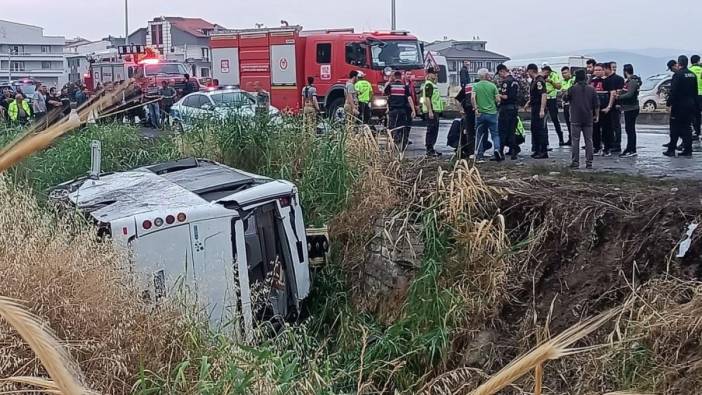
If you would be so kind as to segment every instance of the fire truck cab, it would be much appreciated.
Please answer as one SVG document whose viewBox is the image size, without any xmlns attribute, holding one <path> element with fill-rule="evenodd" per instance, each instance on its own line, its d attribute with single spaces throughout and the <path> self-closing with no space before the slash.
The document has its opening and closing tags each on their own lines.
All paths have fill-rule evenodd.
<svg viewBox="0 0 702 395">
<path fill-rule="evenodd" d="M 90 63 L 90 78 L 85 81 L 89 90 L 93 90 L 99 81 L 104 84 L 133 78 L 144 92 L 160 88 L 162 81 L 167 80 L 180 93 L 185 85 L 184 75 L 188 72 L 186 67 L 182 63 L 166 60 L 156 50 L 146 47 L 142 52 L 129 52 L 121 50 L 118 54 L 113 53 L 94 61 Z M 196 78 L 192 78 L 192 82 L 197 84 Z M 122 46 L 126 48 L 131 46 Z"/>
<path fill-rule="evenodd" d="M 300 198 L 296 186 L 289 182 L 271 179 L 231 168 L 211 161 L 189 158 L 136 169 L 130 171 L 76 179 L 60 185 L 51 192 L 50 199 L 61 207 L 80 211 L 97 226 L 98 235 L 129 253 L 135 274 L 139 276 L 145 299 L 153 302 L 179 295 L 195 301 L 207 315 L 215 328 L 223 328 L 234 322 L 237 334 L 245 333 L 249 339 L 255 323 L 264 320 L 278 324 L 299 316 L 302 302 L 309 296 L 311 284 L 310 261 L 318 265 L 328 247 L 326 236 L 306 234 Z"/>
<path fill-rule="evenodd" d="M 300 110 L 302 90 L 306 84 L 307 77 L 314 77 L 320 105 L 330 115 L 336 114 L 337 110 L 343 107 L 345 99 L 344 87 L 351 70 L 362 71 L 373 87 L 374 99 L 370 104 L 375 115 L 383 116 L 387 110 L 387 99 L 383 94 L 383 87 L 395 71 L 403 71 L 406 82 L 414 84 L 416 94 L 425 77 L 422 47 L 417 38 L 403 31 L 357 33 L 352 29 L 304 31 L 299 25 L 280 28 L 237 30 L 215 33 L 210 40 L 213 63 L 213 76 L 223 85 L 235 85 L 249 91 L 257 81 L 264 89 L 271 91 L 271 104 L 281 109 Z"/>
</svg>

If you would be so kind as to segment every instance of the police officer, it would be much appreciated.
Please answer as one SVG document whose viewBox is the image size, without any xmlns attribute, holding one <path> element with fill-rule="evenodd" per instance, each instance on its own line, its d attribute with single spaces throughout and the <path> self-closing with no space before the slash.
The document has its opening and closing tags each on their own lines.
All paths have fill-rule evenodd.
<svg viewBox="0 0 702 395">
<path fill-rule="evenodd" d="M 698 139 L 701 133 L 702 115 L 702 66 L 700 63 L 700 55 L 693 55 L 690 59 L 692 66 L 689 68 L 692 73 L 694 73 L 697 79 L 698 87 L 698 104 L 699 110 L 695 113 L 694 124 L 694 128 L 695 134 Z"/>
<path fill-rule="evenodd" d="M 358 97 L 359 109 L 360 117 L 363 124 L 368 124 L 370 120 L 371 116 L 371 110 L 370 103 L 373 97 L 373 89 L 371 83 L 367 81 L 363 72 L 359 71 L 358 74 L 358 80 L 355 84 L 355 88 L 357 92 Z"/>
<path fill-rule="evenodd" d="M 473 83 L 467 83 L 454 98 L 460 103 L 463 110 L 463 131 L 461 140 L 458 147 L 462 147 L 462 152 L 468 156 L 473 155 L 475 151 L 476 127 L 475 111 L 472 103 Z"/>
<path fill-rule="evenodd" d="M 393 75 L 393 79 L 384 87 L 384 93 L 388 98 L 388 106 L 389 110 L 388 117 L 388 126 L 393 136 L 395 144 L 403 151 L 406 149 L 409 138 L 409 132 L 407 126 L 407 109 L 411 107 L 411 113 L 409 114 L 411 118 L 415 117 L 414 105 L 409 86 L 402 81 L 402 72 L 396 71 Z"/>
<path fill-rule="evenodd" d="M 575 79 L 571 72 L 570 67 L 564 66 L 561 70 L 562 79 L 561 90 L 563 92 L 567 92 L 575 83 Z M 568 96 L 564 94 L 563 99 L 563 108 L 564 116 L 566 124 L 568 131 L 568 138 L 565 145 L 570 145 L 571 128 L 570 117 L 570 106 L 568 100 Z"/>
<path fill-rule="evenodd" d="M 427 128 L 425 144 L 426 144 L 426 155 L 429 157 L 437 157 L 442 155 L 438 152 L 433 148 L 438 138 L 439 124 L 439 119 L 444 109 L 444 104 L 438 88 L 436 84 L 437 76 L 435 69 L 430 67 L 427 71 L 427 79 L 422 90 L 422 112 L 427 115 Z"/>
<path fill-rule="evenodd" d="M 518 117 L 518 106 L 519 84 L 513 77 L 506 66 L 501 64 L 496 68 L 501 80 L 499 92 L 501 98 L 498 119 L 498 128 L 500 137 L 503 147 L 507 146 L 509 150 L 507 153 L 513 161 L 518 159 L 519 147 L 516 143 L 516 132 Z"/>
<path fill-rule="evenodd" d="M 677 64 L 677 70 L 673 76 L 667 104 L 671 108 L 670 135 L 671 140 L 668 145 L 668 149 L 664 153 L 665 156 L 674 157 L 678 138 L 682 139 L 683 150 L 678 156 L 688 157 L 692 157 L 692 135 L 690 126 L 693 120 L 695 112 L 698 111 L 698 84 L 696 75 L 688 69 L 688 57 L 682 54 L 678 59 Z"/>
<path fill-rule="evenodd" d="M 534 151 L 531 158 L 538 159 L 544 159 L 548 158 L 548 138 L 546 134 L 545 123 L 545 118 L 547 102 L 547 97 L 546 82 L 543 76 L 539 72 L 537 64 L 529 64 L 527 68 L 527 73 L 532 80 L 530 90 L 530 98 L 527 107 L 531 107 L 531 123 L 532 143 Z"/>
<path fill-rule="evenodd" d="M 548 64 L 544 64 L 541 71 L 546 82 L 547 100 L 547 112 L 555 128 L 559 141 L 559 146 L 563 146 L 566 145 L 558 115 L 558 103 L 557 98 L 562 86 L 560 77 L 558 73 L 552 70 Z M 547 122 L 545 122 L 544 125 L 547 131 Z"/>
</svg>

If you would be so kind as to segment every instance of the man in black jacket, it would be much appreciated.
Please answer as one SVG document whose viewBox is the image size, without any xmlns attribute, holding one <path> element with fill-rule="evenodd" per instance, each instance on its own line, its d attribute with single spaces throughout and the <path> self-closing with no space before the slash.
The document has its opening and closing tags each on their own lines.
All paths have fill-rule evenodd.
<svg viewBox="0 0 702 395">
<path fill-rule="evenodd" d="M 694 114 L 697 109 L 697 76 L 688 69 L 688 57 L 682 54 L 678 59 L 678 69 L 673 76 L 669 96 L 668 94 L 667 104 L 671 109 L 670 134 L 670 140 L 667 151 L 663 153 L 665 156 L 674 157 L 678 138 L 682 139 L 683 150 L 678 156 L 687 157 L 692 157 L 692 136 L 691 125 L 693 121 Z"/>
</svg>

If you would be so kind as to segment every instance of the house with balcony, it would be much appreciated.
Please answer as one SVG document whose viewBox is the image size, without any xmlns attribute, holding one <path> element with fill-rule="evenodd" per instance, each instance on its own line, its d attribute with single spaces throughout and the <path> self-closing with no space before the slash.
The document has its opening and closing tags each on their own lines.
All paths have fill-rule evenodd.
<svg viewBox="0 0 702 395">
<path fill-rule="evenodd" d="M 37 79 L 48 86 L 60 87 L 66 82 L 64 46 L 66 39 L 61 36 L 46 36 L 41 27 L 3 20 L 0 20 L 0 81 L 15 80 L 25 78 Z"/>
<path fill-rule="evenodd" d="M 148 22 L 147 27 L 138 29 L 129 36 L 129 43 L 146 45 L 158 49 L 166 59 L 178 61 L 184 63 L 192 76 L 200 77 L 210 77 L 212 69 L 209 42 L 211 33 L 225 28 L 199 18 L 169 17 L 158 17 Z"/>
<path fill-rule="evenodd" d="M 460 85 L 460 71 L 464 64 L 468 64 L 468 68 L 471 76 L 476 75 L 477 71 L 482 68 L 486 68 L 491 72 L 495 72 L 498 65 L 508 61 L 509 57 L 490 51 L 486 49 L 487 42 L 476 38 L 469 41 L 462 41 L 447 39 L 426 44 L 425 49 L 429 51 L 433 51 L 446 58 L 447 64 L 449 81 L 452 86 Z"/>
</svg>

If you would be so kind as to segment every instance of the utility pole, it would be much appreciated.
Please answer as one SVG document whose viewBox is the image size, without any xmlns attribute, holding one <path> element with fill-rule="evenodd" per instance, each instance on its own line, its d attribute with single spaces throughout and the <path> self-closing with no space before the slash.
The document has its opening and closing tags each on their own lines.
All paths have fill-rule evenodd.
<svg viewBox="0 0 702 395">
<path fill-rule="evenodd" d="M 129 44 L 128 40 L 129 28 L 129 22 L 128 9 L 128 0 L 125 0 L 125 45 L 127 45 Z"/>
<path fill-rule="evenodd" d="M 391 20 L 392 18 L 391 25 L 391 30 L 394 31 L 397 29 L 396 22 L 396 0 L 391 0 Z"/>
</svg>

